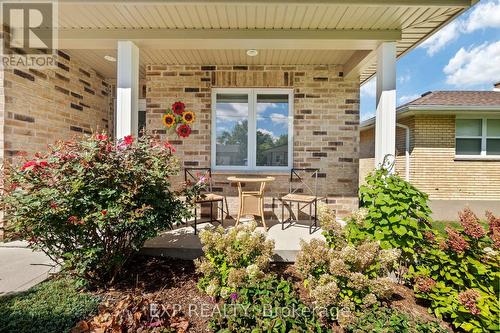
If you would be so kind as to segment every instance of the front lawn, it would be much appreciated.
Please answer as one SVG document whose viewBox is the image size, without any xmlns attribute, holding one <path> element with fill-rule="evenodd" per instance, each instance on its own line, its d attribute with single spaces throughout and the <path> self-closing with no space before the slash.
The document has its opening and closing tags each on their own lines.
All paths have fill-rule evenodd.
<svg viewBox="0 0 500 333">
<path fill-rule="evenodd" d="M 432 226 L 433 229 L 437 231 L 442 235 L 446 235 L 446 230 L 445 232 L 446 227 L 457 228 L 461 227 L 460 226 L 460 222 L 458 221 L 449 221 L 437 220 L 431 222 Z M 488 222 L 481 219 L 480 223 L 486 230 L 488 227 Z"/>
<path fill-rule="evenodd" d="M 68 332 L 79 320 L 97 312 L 97 308 L 100 301 L 99 297 L 92 295 L 91 293 L 82 291 L 77 288 L 75 281 L 69 278 L 58 278 L 41 283 L 26 292 L 0 297 L 0 331 L 4 333 L 55 333 Z"/>
</svg>

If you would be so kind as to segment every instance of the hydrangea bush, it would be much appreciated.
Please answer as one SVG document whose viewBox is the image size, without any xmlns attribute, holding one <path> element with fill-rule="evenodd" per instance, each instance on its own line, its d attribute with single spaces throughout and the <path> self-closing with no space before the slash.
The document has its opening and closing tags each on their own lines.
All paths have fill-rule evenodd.
<svg viewBox="0 0 500 333">
<path fill-rule="evenodd" d="M 318 204 L 318 218 L 322 230 L 322 234 L 325 238 L 326 242 L 333 248 L 341 248 L 347 244 L 346 237 L 344 229 L 340 223 L 336 219 L 334 211 L 326 204 L 322 202 Z"/>
<path fill-rule="evenodd" d="M 479 332 L 491 332 L 500 330 L 498 319 L 500 315 L 499 303 L 500 283 L 500 246 L 499 242 L 500 220 L 490 213 L 486 213 L 489 224 L 489 229 L 485 231 L 478 218 L 470 209 L 465 209 L 459 214 L 461 229 L 446 228 L 447 237 L 441 237 L 434 233 L 428 236 L 433 240 L 421 255 L 415 269 L 410 268 L 410 276 L 414 278 L 414 288 L 417 297 L 427 300 L 430 305 L 430 309 L 436 316 L 451 320 L 454 325 L 466 331 Z"/>
<path fill-rule="evenodd" d="M 219 296 L 224 299 L 229 297 L 233 293 L 240 287 L 248 283 L 255 282 L 265 279 L 274 247 L 274 242 L 267 239 L 265 233 L 256 230 L 257 223 L 253 222 L 249 224 L 242 224 L 231 229 L 226 232 L 222 227 L 211 229 L 206 229 L 200 232 L 200 240 L 203 245 L 204 257 L 196 261 L 197 270 L 202 276 L 198 282 L 199 289 L 205 292 L 210 296 L 215 298 Z"/>
<path fill-rule="evenodd" d="M 393 249 L 382 250 L 378 242 L 365 242 L 357 246 L 349 245 L 337 249 L 333 248 L 327 243 L 321 240 L 313 239 L 309 243 L 303 242 L 295 264 L 303 278 L 312 298 L 317 306 L 329 308 L 334 307 L 342 309 L 341 316 L 336 318 L 341 326 L 349 324 L 354 317 L 355 311 L 373 306 L 384 300 L 389 299 L 392 295 L 392 282 L 387 276 L 388 272 L 392 270 L 398 259 L 400 254 L 399 250 Z"/>
<path fill-rule="evenodd" d="M 20 168 L 10 167 L 8 171 L 7 187 L 2 198 L 3 207 L 6 213 L 6 223 L 12 233 L 28 240 L 31 247 L 43 251 L 55 261 L 61 261 L 66 268 L 88 282 L 97 284 L 112 283 L 126 261 L 134 252 L 139 250 L 147 239 L 156 236 L 158 232 L 189 216 L 188 204 L 181 200 L 181 196 L 193 197 L 198 191 L 198 185 L 173 191 L 169 178 L 179 172 L 179 162 L 172 152 L 173 148 L 168 142 L 162 142 L 147 136 L 137 139 L 129 135 L 116 143 L 105 134 L 98 134 L 76 141 L 67 141 L 55 143 L 46 154 L 37 154 L 33 159 L 24 161 Z"/>
<path fill-rule="evenodd" d="M 209 323 L 209 329 L 215 332 L 223 332 L 254 333 L 260 332 L 279 333 L 285 332 L 304 333 L 314 332 L 319 333 L 332 333 L 331 329 L 320 320 L 318 314 L 301 301 L 298 294 L 294 291 L 293 284 L 288 281 L 272 277 L 259 281 L 253 281 L 239 288 L 232 298 L 225 300 L 222 307 L 225 311 L 215 312 L 214 316 Z"/>
</svg>

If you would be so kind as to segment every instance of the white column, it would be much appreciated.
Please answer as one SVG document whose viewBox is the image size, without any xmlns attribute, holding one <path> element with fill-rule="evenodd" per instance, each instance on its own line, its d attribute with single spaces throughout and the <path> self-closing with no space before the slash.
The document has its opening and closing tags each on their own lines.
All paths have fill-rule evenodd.
<svg viewBox="0 0 500 333">
<path fill-rule="evenodd" d="M 396 44 L 393 42 L 387 42 L 380 45 L 377 50 L 376 95 L 376 112 L 375 135 L 375 167 L 380 167 L 387 154 L 395 155 L 396 119 Z"/>
<path fill-rule="evenodd" d="M 116 138 L 119 139 L 129 135 L 137 136 L 138 134 L 139 82 L 139 49 L 132 41 L 119 41 L 117 51 L 117 83 L 116 126 Z"/>
</svg>

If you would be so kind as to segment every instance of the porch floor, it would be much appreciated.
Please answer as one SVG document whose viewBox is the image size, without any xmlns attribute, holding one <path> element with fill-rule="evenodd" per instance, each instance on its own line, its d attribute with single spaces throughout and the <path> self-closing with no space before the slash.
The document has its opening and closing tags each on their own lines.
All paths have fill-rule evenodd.
<svg viewBox="0 0 500 333">
<path fill-rule="evenodd" d="M 203 256 L 202 247 L 198 235 L 194 235 L 194 227 L 188 226 L 164 232 L 158 237 L 148 240 L 141 251 L 142 254 L 156 256 L 163 256 L 191 260 Z M 301 221 L 290 223 L 285 223 L 285 230 L 282 230 L 282 225 L 274 219 L 270 221 L 266 221 L 268 228 L 267 234 L 269 239 L 275 240 L 275 247 L 273 261 L 286 262 L 294 262 L 300 247 L 300 240 L 309 241 L 314 238 L 323 239 L 322 230 L 318 227 L 311 235 L 309 232 L 309 221 Z M 228 220 L 224 222 L 224 228 L 230 228 L 234 226 L 234 220 Z M 210 223 L 200 223 L 198 226 L 198 233 L 203 229 L 211 225 Z M 258 217 L 258 230 L 264 230 Z M 248 223 L 248 219 L 239 223 Z M 213 224 L 218 225 L 218 223 Z"/>
</svg>

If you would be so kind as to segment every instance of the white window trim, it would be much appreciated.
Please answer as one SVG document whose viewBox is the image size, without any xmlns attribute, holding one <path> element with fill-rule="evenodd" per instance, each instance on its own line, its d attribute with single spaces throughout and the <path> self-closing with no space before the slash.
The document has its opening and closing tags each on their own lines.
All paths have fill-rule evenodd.
<svg viewBox="0 0 500 333">
<path fill-rule="evenodd" d="M 488 136 L 487 131 L 487 123 L 488 119 L 500 119 L 500 116 L 466 115 L 456 116 L 456 120 L 463 119 L 480 119 L 482 122 L 482 131 L 481 136 L 457 136 L 455 132 L 455 160 L 500 160 L 500 155 L 487 155 L 487 139 L 500 139 L 500 136 Z M 464 155 L 456 154 L 456 139 L 481 139 L 481 155 Z M 455 130 L 456 132 L 456 121 L 455 123 Z"/>
<path fill-rule="evenodd" d="M 214 88 L 212 91 L 211 136 L 211 168 L 215 171 L 240 171 L 263 172 L 273 172 L 290 171 L 293 166 L 293 132 L 294 100 L 293 89 L 256 88 Z M 249 98 L 248 105 L 249 109 L 248 130 L 248 154 L 247 158 L 248 162 L 248 166 L 216 166 L 216 95 L 219 93 L 243 93 L 248 94 Z M 289 108 L 288 113 L 288 166 L 256 166 L 256 114 L 257 94 L 284 94 L 288 95 L 288 104 Z M 254 152 L 250 151 L 253 146 Z"/>
</svg>

